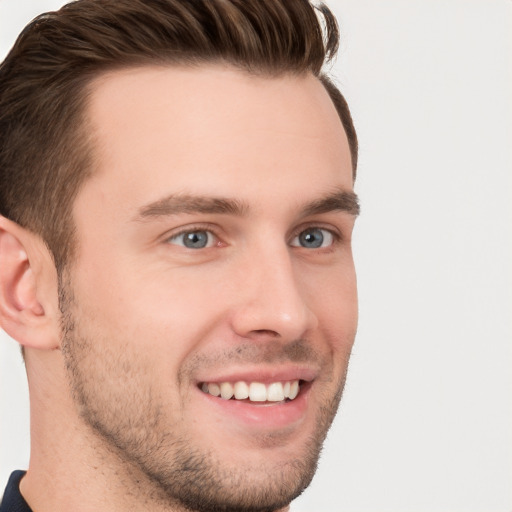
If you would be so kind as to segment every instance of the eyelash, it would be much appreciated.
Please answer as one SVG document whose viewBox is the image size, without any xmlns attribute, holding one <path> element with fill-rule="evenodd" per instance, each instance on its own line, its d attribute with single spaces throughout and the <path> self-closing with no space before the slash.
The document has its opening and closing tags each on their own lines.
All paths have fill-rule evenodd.
<svg viewBox="0 0 512 512">
<path fill-rule="evenodd" d="M 290 240 L 293 241 L 303 233 L 307 231 L 319 230 L 328 232 L 332 238 L 332 243 L 326 247 L 315 248 L 326 250 L 335 246 L 342 242 L 343 237 L 337 230 L 316 224 L 310 224 L 312 225 L 301 226 L 292 233 Z M 217 240 L 216 246 L 222 245 L 221 238 L 216 232 L 210 224 L 198 224 L 187 227 L 165 238 L 165 242 L 169 243 L 181 236 L 191 233 L 198 232 L 207 232 Z M 206 248 L 210 248 L 213 246 L 205 247 Z M 291 246 L 294 247 L 302 247 L 300 246 Z"/>
<path fill-rule="evenodd" d="M 172 243 L 172 240 L 174 240 L 181 236 L 185 235 L 189 233 L 200 232 L 207 232 L 211 234 L 216 240 L 220 241 L 220 237 L 217 235 L 215 228 L 214 230 L 210 224 L 196 224 L 198 225 L 193 225 L 181 230 L 166 237 L 165 241 L 168 243 Z M 216 245 L 219 245 L 219 241 Z"/>
<path fill-rule="evenodd" d="M 296 238 L 307 231 L 318 230 L 324 231 L 329 233 L 332 238 L 332 242 L 328 246 L 324 247 L 312 248 L 306 248 L 302 246 L 298 246 L 298 248 L 302 248 L 307 250 L 311 250 L 315 249 L 319 251 L 328 252 L 333 250 L 343 242 L 344 238 L 340 230 L 335 228 L 331 225 L 327 226 L 321 224 L 315 223 L 310 224 L 302 225 L 295 229 L 290 239 L 292 241 Z"/>
</svg>

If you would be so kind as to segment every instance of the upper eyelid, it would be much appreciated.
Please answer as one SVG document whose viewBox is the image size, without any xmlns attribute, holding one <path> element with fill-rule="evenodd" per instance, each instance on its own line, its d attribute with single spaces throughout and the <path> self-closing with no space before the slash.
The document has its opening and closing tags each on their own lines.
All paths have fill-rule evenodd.
<svg viewBox="0 0 512 512">
<path fill-rule="evenodd" d="M 207 231 L 213 235 L 216 239 L 222 240 L 221 228 L 214 224 L 208 223 L 202 223 L 201 222 L 187 225 L 170 230 L 161 236 L 161 238 L 164 242 L 184 234 L 196 231 Z M 310 221 L 312 222 L 303 223 L 293 229 L 286 238 L 289 242 L 308 229 L 322 229 L 330 232 L 336 240 L 342 240 L 344 237 L 342 229 L 329 223 Z"/>
<path fill-rule="evenodd" d="M 169 240 L 184 234 L 196 231 L 207 231 L 216 237 L 219 238 L 217 231 L 212 224 L 204 223 L 199 223 L 188 226 L 184 226 L 168 231 L 160 237 L 164 240 Z"/>
<path fill-rule="evenodd" d="M 303 232 L 307 230 L 314 229 L 320 229 L 325 230 L 331 233 L 335 238 L 337 240 L 343 239 L 343 233 L 341 229 L 333 225 L 320 222 L 316 222 L 312 221 L 311 223 L 303 224 L 294 229 L 290 234 L 289 239 L 292 240 Z"/>
<path fill-rule="evenodd" d="M 344 238 L 342 234 L 338 231 L 315 225 L 301 230 L 297 232 L 297 234 L 291 237 L 289 243 L 290 247 L 301 250 L 303 249 L 308 251 L 326 251 L 324 250 L 332 251 L 334 247 L 339 246 L 344 243 Z M 330 244 L 324 247 L 323 246 L 317 247 L 308 248 L 303 246 L 299 244 L 297 245 L 293 243 L 303 232 L 317 229 L 328 232 L 332 238 Z"/>
</svg>

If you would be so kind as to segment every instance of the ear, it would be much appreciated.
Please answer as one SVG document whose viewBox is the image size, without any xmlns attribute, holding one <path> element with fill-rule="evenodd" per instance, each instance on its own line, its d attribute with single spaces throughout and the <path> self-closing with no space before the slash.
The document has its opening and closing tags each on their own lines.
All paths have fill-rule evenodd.
<svg viewBox="0 0 512 512">
<path fill-rule="evenodd" d="M 57 273 L 49 250 L 39 236 L 23 228 L 14 222 L 0 216 L 0 326 L 24 347 L 51 350 L 59 347 L 59 329 Z"/>
</svg>

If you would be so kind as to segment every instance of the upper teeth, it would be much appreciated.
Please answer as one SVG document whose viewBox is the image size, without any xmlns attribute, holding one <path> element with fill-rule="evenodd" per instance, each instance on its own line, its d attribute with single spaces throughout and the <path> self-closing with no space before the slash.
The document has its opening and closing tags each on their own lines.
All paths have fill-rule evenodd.
<svg viewBox="0 0 512 512">
<path fill-rule="evenodd" d="M 287 398 L 293 400 L 298 395 L 299 389 L 299 380 L 282 382 L 275 382 L 268 384 L 256 382 L 247 383 L 243 381 L 239 381 L 235 383 L 226 382 L 218 383 L 203 383 L 201 388 L 203 392 L 228 400 L 233 398 L 241 400 L 249 398 L 251 401 L 262 402 L 268 401 L 275 402 L 282 401 Z"/>
</svg>

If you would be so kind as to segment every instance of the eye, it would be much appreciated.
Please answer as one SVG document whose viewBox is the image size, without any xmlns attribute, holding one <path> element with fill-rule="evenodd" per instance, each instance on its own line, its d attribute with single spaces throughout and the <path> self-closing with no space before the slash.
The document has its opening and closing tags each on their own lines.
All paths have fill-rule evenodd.
<svg viewBox="0 0 512 512">
<path fill-rule="evenodd" d="M 191 230 L 176 234 L 168 239 L 169 243 L 182 246 L 191 249 L 201 249 L 211 247 L 215 244 L 215 237 L 210 231 L 204 230 Z"/>
<path fill-rule="evenodd" d="M 313 249 L 332 246 L 334 242 L 334 236 L 332 232 L 326 229 L 316 228 L 310 228 L 303 231 L 291 241 L 291 245 L 295 247 L 302 247 L 310 249 Z"/>
</svg>

